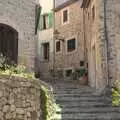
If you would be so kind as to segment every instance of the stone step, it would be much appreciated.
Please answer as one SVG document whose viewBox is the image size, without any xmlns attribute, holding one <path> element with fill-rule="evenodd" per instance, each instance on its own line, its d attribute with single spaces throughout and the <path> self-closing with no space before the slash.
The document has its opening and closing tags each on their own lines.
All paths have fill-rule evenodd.
<svg viewBox="0 0 120 120">
<path fill-rule="evenodd" d="M 76 106 L 74 105 L 78 106 L 76 105 L 84 107 L 82 106 L 92 106 L 99 105 L 97 106 L 105 105 L 109 105 L 109 106 L 112 104 L 105 101 L 104 102 L 98 101 L 93 101 L 95 102 L 91 101 L 81 101 L 83 102 L 79 101 L 65 101 L 57 100 L 56 103 L 63 106 Z"/>
<path fill-rule="evenodd" d="M 110 108 L 118 109 L 119 111 L 120 108 L 114 107 L 111 105 L 106 104 L 102 105 L 104 104 L 98 104 L 100 105 L 95 104 L 91 105 L 91 104 L 86 106 L 84 105 L 74 104 L 70 105 L 66 104 L 68 105 L 59 105 L 59 108 L 64 109 L 73 109 L 77 108 L 84 109 L 90 109 L 94 108 L 92 109 L 96 108 L 94 109 L 100 108 L 104 108 L 102 109 L 107 108 L 112 109 Z"/>
<path fill-rule="evenodd" d="M 71 108 L 66 108 L 58 110 L 57 111 L 58 115 L 60 113 L 66 114 L 70 114 L 71 112 L 71 114 L 78 113 L 92 113 L 90 114 L 95 113 L 111 113 L 109 112 L 116 113 L 120 113 L 120 108 L 117 108 L 113 107 L 115 108 L 111 107 L 97 107 L 99 108 L 93 107 L 89 108 L 89 107 L 84 108 L 82 107 L 83 108 L 79 107 L 75 107 L 73 108 L 69 109 Z"/>
<path fill-rule="evenodd" d="M 65 84 L 67 85 L 63 84 L 65 85 L 54 85 L 53 88 L 55 89 L 59 88 L 60 89 L 72 89 L 76 88 L 74 89 L 87 90 L 95 90 L 95 89 L 88 87 L 82 87 L 84 86 L 80 87 L 82 86 L 73 85 L 69 85 Z"/>
<path fill-rule="evenodd" d="M 63 93 L 55 94 L 54 92 L 54 96 L 57 97 L 61 97 L 59 98 L 64 97 L 102 97 L 104 96 L 100 96 L 92 94 L 81 94 L 77 93 L 73 94 L 74 93 L 70 94 L 61 94 Z"/>
<path fill-rule="evenodd" d="M 53 87 L 54 98 L 56 99 L 56 102 L 59 106 L 61 108 L 56 111 L 56 115 L 54 119 L 52 120 L 120 120 L 120 108 L 112 107 L 112 105 L 111 98 L 107 99 L 103 96 L 98 96 L 94 93 L 96 93 L 96 90 L 87 86 L 81 86 L 77 84 L 77 81 L 72 81 L 70 80 L 66 81 L 63 80 L 59 81 L 55 81 Z"/>
<path fill-rule="evenodd" d="M 80 86 L 76 84 L 77 85 L 71 84 L 57 84 L 59 85 L 55 84 L 51 86 L 53 86 L 53 88 L 61 88 L 59 89 L 68 88 L 72 88 L 70 89 L 74 88 L 78 88 L 82 90 L 88 89 L 92 90 L 96 90 L 93 88 L 91 88 L 87 86 Z"/>
<path fill-rule="evenodd" d="M 85 103 L 89 104 L 93 102 L 93 103 L 98 102 L 107 103 L 111 103 L 111 100 L 106 100 L 108 101 L 98 98 L 100 99 L 95 99 L 91 98 L 91 99 L 77 98 L 65 99 L 66 98 L 61 99 L 63 98 L 59 99 L 56 99 L 56 102 L 59 103 L 70 103 L 70 104 L 74 102 L 78 103 L 77 102 L 80 104 Z"/>
<path fill-rule="evenodd" d="M 90 95 L 88 94 L 92 95 L 92 91 L 86 91 L 74 90 L 54 90 L 53 93 L 56 94 L 83 94 Z"/>
<path fill-rule="evenodd" d="M 55 100 L 56 99 L 60 100 L 58 99 L 63 100 L 67 101 L 66 100 L 70 101 L 74 101 L 78 100 L 83 101 L 105 101 L 107 99 L 103 97 L 80 97 L 82 96 L 75 97 L 71 96 L 67 97 L 61 96 L 61 98 L 57 96 L 55 96 Z"/>
<path fill-rule="evenodd" d="M 120 120 L 120 114 L 118 113 L 96 113 L 90 114 L 92 113 L 88 114 L 90 113 L 77 113 L 73 114 L 69 113 L 71 114 L 64 114 L 60 115 L 62 114 L 57 114 L 57 117 L 53 120 Z"/>
</svg>

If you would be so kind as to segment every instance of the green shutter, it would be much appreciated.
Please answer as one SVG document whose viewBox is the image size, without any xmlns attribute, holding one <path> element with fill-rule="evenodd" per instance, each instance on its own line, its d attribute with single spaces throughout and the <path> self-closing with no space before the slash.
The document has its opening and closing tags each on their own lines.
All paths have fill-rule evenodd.
<svg viewBox="0 0 120 120">
<path fill-rule="evenodd" d="M 50 29 L 52 26 L 53 28 L 53 12 L 50 12 L 48 15 L 48 21 Z"/>
<path fill-rule="evenodd" d="M 40 15 L 39 28 L 39 30 L 42 30 L 43 28 L 43 15 Z"/>
<path fill-rule="evenodd" d="M 37 34 L 38 27 L 40 18 L 41 10 L 41 9 L 40 5 L 36 5 L 36 19 L 35 23 L 36 21 L 35 28 L 35 34 Z"/>
</svg>

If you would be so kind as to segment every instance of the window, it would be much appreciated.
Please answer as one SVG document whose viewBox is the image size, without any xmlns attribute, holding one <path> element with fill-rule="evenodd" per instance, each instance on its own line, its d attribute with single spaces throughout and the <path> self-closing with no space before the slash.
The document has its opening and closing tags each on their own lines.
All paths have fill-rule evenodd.
<svg viewBox="0 0 120 120">
<path fill-rule="evenodd" d="M 88 13 L 88 21 L 89 19 L 89 11 Z"/>
<path fill-rule="evenodd" d="M 43 16 L 43 29 L 45 29 L 49 28 L 48 19 L 48 14 L 44 15 Z"/>
<path fill-rule="evenodd" d="M 49 24 L 49 15 L 47 14 L 43 14 L 45 15 L 41 15 L 40 18 L 40 30 L 44 30 L 49 28 L 50 27 Z"/>
<path fill-rule="evenodd" d="M 60 50 L 60 41 L 57 41 L 56 44 L 56 52 L 59 52 Z"/>
<path fill-rule="evenodd" d="M 67 71 L 66 69 L 66 76 L 69 77 L 70 77 L 72 73 L 72 69 L 68 69 Z"/>
<path fill-rule="evenodd" d="M 64 10 L 63 13 L 63 23 L 67 22 L 68 20 L 68 10 Z"/>
<path fill-rule="evenodd" d="M 94 22 L 95 16 L 95 6 L 93 6 L 92 11 L 92 19 Z"/>
<path fill-rule="evenodd" d="M 75 38 L 68 40 L 67 43 L 67 51 L 70 52 L 74 50 L 75 50 L 76 46 L 76 44 L 75 46 L 76 42 Z"/>
<path fill-rule="evenodd" d="M 49 43 L 44 43 L 43 46 L 43 56 L 44 60 L 49 60 Z"/>
<path fill-rule="evenodd" d="M 84 61 L 80 61 L 80 66 L 84 66 Z"/>
</svg>

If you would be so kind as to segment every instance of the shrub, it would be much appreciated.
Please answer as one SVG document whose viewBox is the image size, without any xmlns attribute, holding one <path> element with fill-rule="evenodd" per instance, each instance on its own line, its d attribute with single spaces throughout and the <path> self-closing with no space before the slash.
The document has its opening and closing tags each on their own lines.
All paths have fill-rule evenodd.
<svg viewBox="0 0 120 120">
<path fill-rule="evenodd" d="M 117 81 L 115 84 L 115 86 L 112 90 L 112 104 L 115 106 L 120 106 L 120 81 Z"/>
<path fill-rule="evenodd" d="M 49 90 L 43 86 L 42 85 L 41 94 L 41 98 L 42 102 L 41 100 L 42 110 L 42 118 L 45 120 L 53 120 L 56 114 L 56 112 L 59 108 L 60 110 L 59 105 L 56 104 L 55 101 L 54 97 L 53 96 L 53 92 L 50 90 Z"/>
</svg>

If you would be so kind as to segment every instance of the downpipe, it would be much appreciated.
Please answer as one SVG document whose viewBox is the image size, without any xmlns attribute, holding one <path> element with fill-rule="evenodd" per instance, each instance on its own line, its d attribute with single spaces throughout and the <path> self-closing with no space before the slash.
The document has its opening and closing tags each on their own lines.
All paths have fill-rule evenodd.
<svg viewBox="0 0 120 120">
<path fill-rule="evenodd" d="M 105 46 L 106 60 L 106 83 L 104 91 L 103 95 L 104 93 L 105 96 L 109 96 L 107 97 L 111 99 L 110 96 L 111 98 L 111 90 L 110 85 L 110 81 L 109 77 L 110 79 L 109 74 L 109 62 L 107 61 L 109 61 L 108 57 L 109 53 L 109 44 L 108 37 L 107 24 L 107 0 L 104 0 L 104 25 L 105 39 Z"/>
</svg>

